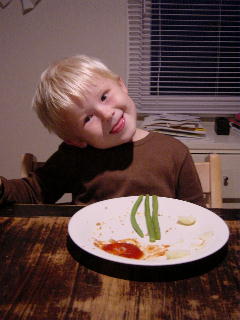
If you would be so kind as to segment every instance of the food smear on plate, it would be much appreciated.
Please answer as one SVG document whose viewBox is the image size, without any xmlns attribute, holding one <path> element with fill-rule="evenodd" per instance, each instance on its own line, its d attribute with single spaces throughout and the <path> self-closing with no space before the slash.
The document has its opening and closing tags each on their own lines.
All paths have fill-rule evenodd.
<svg viewBox="0 0 240 320">
<path fill-rule="evenodd" d="M 190 255 L 190 251 L 188 250 L 179 249 L 177 250 L 169 250 L 166 255 L 167 259 L 177 259 L 185 257 L 189 255 Z"/>
<path fill-rule="evenodd" d="M 111 254 L 117 255 L 123 257 L 134 259 L 148 260 L 150 259 L 157 258 L 163 256 L 165 256 L 170 246 L 166 244 L 167 245 L 153 245 L 151 244 L 147 245 L 143 245 L 139 243 L 136 239 L 123 239 L 118 241 L 114 240 L 110 240 L 109 242 L 105 242 L 97 240 L 95 240 L 94 245 L 103 250 Z"/>
<path fill-rule="evenodd" d="M 211 240 L 211 237 L 212 239 L 214 235 L 213 232 L 209 231 L 207 232 L 202 233 L 204 234 L 199 235 L 199 237 L 194 240 L 196 241 L 193 241 L 191 245 L 192 245 L 193 248 L 200 249 L 206 246 L 209 240 Z"/>
<path fill-rule="evenodd" d="M 108 244 L 102 245 L 102 250 L 103 250 L 109 253 L 120 256 L 128 258 L 137 259 L 141 259 L 143 255 L 143 252 L 135 245 L 130 243 L 122 242 L 124 243 L 115 242 L 114 243 L 110 243 Z"/>
</svg>

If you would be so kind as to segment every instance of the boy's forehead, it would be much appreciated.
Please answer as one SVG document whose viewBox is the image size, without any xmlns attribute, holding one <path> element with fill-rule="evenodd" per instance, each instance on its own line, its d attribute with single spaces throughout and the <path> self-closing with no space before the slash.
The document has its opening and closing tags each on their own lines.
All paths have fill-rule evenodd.
<svg viewBox="0 0 240 320">
<path fill-rule="evenodd" d="M 104 78 L 100 79 L 95 79 L 90 83 L 89 84 L 86 88 L 86 90 L 84 94 L 84 98 L 86 99 L 90 96 L 96 95 L 100 94 L 104 87 L 106 87 L 107 83 Z"/>
<path fill-rule="evenodd" d="M 85 94 L 86 99 L 89 95 L 98 95 L 102 94 L 102 90 L 103 91 L 110 87 L 117 82 L 112 79 L 101 76 L 99 76 L 93 80 L 89 85 L 86 91 L 86 96 Z"/>
<path fill-rule="evenodd" d="M 87 103 L 89 99 L 91 99 L 96 96 L 102 92 L 103 84 L 100 84 L 100 85 L 95 82 L 91 82 L 93 83 L 90 83 L 78 94 L 71 96 L 71 100 L 73 103 L 75 105 L 81 108 L 83 105 Z"/>
<path fill-rule="evenodd" d="M 114 80 L 101 76 L 97 76 L 85 85 L 79 93 L 79 95 L 75 95 L 71 97 L 72 102 L 76 105 L 80 106 L 86 102 L 89 98 L 101 95 L 103 91 L 107 89 L 107 88 L 112 85 Z"/>
<path fill-rule="evenodd" d="M 96 88 L 97 89 L 101 89 L 103 87 L 107 85 L 110 85 L 113 81 L 112 79 L 101 76 L 97 76 L 97 77 L 93 79 L 92 84 L 92 86 Z"/>
</svg>

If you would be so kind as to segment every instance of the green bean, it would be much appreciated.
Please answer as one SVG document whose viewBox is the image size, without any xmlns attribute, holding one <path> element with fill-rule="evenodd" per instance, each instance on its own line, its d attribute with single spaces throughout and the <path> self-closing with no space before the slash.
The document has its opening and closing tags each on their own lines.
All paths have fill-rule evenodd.
<svg viewBox="0 0 240 320">
<path fill-rule="evenodd" d="M 150 213 L 149 196 L 150 195 L 146 195 L 145 200 L 145 217 L 148 233 L 150 242 L 154 242 L 155 240 L 155 234 L 153 224 L 152 218 Z"/>
<path fill-rule="evenodd" d="M 133 228 L 139 236 L 143 238 L 144 236 L 144 235 L 136 220 L 136 214 L 139 207 L 142 201 L 143 197 L 143 195 L 140 195 L 137 199 L 133 206 L 133 208 L 132 208 L 130 217 L 132 226 Z"/>
<path fill-rule="evenodd" d="M 153 195 L 152 198 L 152 218 L 155 235 L 155 239 L 158 240 L 162 239 L 161 238 L 161 235 L 159 223 L 158 216 L 158 197 L 155 195 Z"/>
</svg>

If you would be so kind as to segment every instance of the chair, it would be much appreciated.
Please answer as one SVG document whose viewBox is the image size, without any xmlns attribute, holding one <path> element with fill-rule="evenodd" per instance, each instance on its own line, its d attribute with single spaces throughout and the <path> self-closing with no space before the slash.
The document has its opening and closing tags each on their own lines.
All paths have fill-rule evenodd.
<svg viewBox="0 0 240 320">
<path fill-rule="evenodd" d="M 38 162 L 36 156 L 30 153 L 27 153 L 23 154 L 21 162 L 20 174 L 22 178 L 27 177 L 28 177 L 31 172 L 36 170 L 38 168 L 42 166 L 43 166 L 44 162 Z"/>
<path fill-rule="evenodd" d="M 212 208 L 222 208 L 222 184 L 221 182 L 222 178 L 221 171 L 221 162 L 219 154 L 210 154 L 206 162 L 194 162 L 198 173 L 204 194 L 206 202 L 207 207 Z M 45 162 L 38 162 L 36 156 L 29 153 L 25 153 L 22 158 L 21 167 L 21 177 L 25 177 L 29 176 L 30 172 L 31 172 L 42 166 Z"/>
<path fill-rule="evenodd" d="M 41 162 L 37 161 L 37 157 L 34 155 L 30 153 L 24 153 L 22 157 L 20 171 L 20 176 L 23 178 L 27 177 L 31 174 L 30 173 L 34 171 L 38 168 L 44 165 L 44 162 Z M 63 196 L 60 200 L 58 200 L 57 204 L 61 204 L 65 205 L 68 204 L 72 204 L 72 194 L 68 193 L 64 195 Z"/>
<path fill-rule="evenodd" d="M 200 180 L 206 201 L 206 206 L 209 208 L 222 208 L 222 181 L 221 164 L 221 160 L 219 154 L 210 154 L 205 162 L 195 162 L 195 164 Z"/>
</svg>

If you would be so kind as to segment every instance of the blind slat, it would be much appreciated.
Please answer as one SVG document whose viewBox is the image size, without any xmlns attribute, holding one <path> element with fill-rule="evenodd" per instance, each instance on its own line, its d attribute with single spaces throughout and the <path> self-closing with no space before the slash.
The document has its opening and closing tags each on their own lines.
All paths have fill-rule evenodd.
<svg viewBox="0 0 240 320">
<path fill-rule="evenodd" d="M 128 82 L 129 92 L 137 104 L 138 112 L 183 112 L 190 111 L 194 113 L 235 113 L 240 112 L 240 1 L 236 0 L 182 0 L 178 2 L 169 0 L 147 0 L 143 1 L 135 0 L 128 0 L 129 36 L 129 71 Z"/>
</svg>

